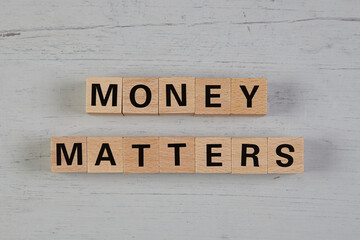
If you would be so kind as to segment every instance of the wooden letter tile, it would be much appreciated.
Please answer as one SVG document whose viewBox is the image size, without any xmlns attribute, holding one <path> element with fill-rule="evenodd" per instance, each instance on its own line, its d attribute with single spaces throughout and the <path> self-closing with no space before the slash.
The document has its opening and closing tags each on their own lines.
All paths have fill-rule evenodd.
<svg viewBox="0 0 360 240">
<path fill-rule="evenodd" d="M 229 115 L 231 111 L 230 100 L 230 93 L 231 95 L 230 87 L 231 83 L 229 78 L 221 79 L 211 78 L 213 79 L 205 78 L 197 78 L 196 81 L 195 114 L 198 115 Z"/>
<path fill-rule="evenodd" d="M 301 137 L 292 138 L 284 137 L 275 138 L 271 137 L 272 138 L 268 138 L 268 174 L 275 173 L 304 173 L 304 158 L 303 160 L 304 153 L 303 138 Z"/>
<path fill-rule="evenodd" d="M 113 113 L 122 114 L 122 78 L 116 77 L 88 77 L 86 81 L 86 113 Z"/>
<path fill-rule="evenodd" d="M 124 173 L 159 173 L 159 137 L 125 137 L 123 142 L 124 152 Z"/>
<path fill-rule="evenodd" d="M 173 77 L 171 78 L 159 78 L 159 114 L 190 114 L 188 115 L 194 114 L 195 110 L 195 77 L 187 77 L 179 78 Z"/>
<path fill-rule="evenodd" d="M 51 172 L 87 172 L 87 162 L 86 141 L 87 137 L 51 137 Z"/>
<path fill-rule="evenodd" d="M 127 115 L 137 114 L 148 115 L 158 115 L 158 78 L 123 78 L 123 113 Z"/>
<path fill-rule="evenodd" d="M 159 139 L 160 147 L 159 145 L 160 153 L 160 173 L 195 173 L 195 146 L 194 137 L 160 137 Z"/>
<path fill-rule="evenodd" d="M 87 137 L 87 146 L 88 168 L 88 173 L 119 173 L 124 172 L 123 167 L 123 137 Z"/>
<path fill-rule="evenodd" d="M 231 81 L 231 93 L 231 114 L 236 115 L 265 115 L 267 112 L 267 79 L 263 78 L 233 78 Z"/>
<path fill-rule="evenodd" d="M 195 138 L 195 149 L 196 169 L 196 173 L 231 173 L 231 138 L 222 138 L 218 137 L 206 138 L 201 137 L 199 138 Z"/>
<path fill-rule="evenodd" d="M 267 174 L 267 138 L 232 138 L 232 174 Z"/>
</svg>

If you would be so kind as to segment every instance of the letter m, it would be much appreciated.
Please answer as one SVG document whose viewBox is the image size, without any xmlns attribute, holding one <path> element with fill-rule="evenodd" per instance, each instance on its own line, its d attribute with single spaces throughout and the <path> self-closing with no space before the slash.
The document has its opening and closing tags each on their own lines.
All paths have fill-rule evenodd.
<svg viewBox="0 0 360 240">
<path fill-rule="evenodd" d="M 112 106 L 117 106 L 117 101 L 118 85 L 116 84 L 110 84 L 107 90 L 105 97 L 104 97 L 100 84 L 92 84 L 91 95 L 91 106 L 96 106 L 96 93 L 98 93 L 100 101 L 102 106 L 106 106 L 110 97 L 110 96 L 112 92 Z"/>
<path fill-rule="evenodd" d="M 62 151 L 67 165 L 72 165 L 75 155 L 76 151 L 77 153 L 77 155 L 78 165 L 82 165 L 82 143 L 74 143 L 70 157 L 69 156 L 64 143 L 57 143 L 56 145 L 56 149 L 57 165 L 60 166 L 62 165 L 62 160 L 61 162 L 62 156 Z"/>
</svg>

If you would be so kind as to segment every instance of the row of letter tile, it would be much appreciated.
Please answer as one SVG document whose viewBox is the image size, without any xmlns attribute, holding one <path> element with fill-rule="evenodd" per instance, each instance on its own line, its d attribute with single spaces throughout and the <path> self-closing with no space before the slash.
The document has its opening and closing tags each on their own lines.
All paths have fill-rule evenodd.
<svg viewBox="0 0 360 240">
<path fill-rule="evenodd" d="M 289 138 L 291 137 L 247 138 L 213 137 L 52 137 L 51 142 L 51 160 L 52 172 L 78 172 L 101 173 L 222 173 L 245 174 L 292 173 L 303 173 L 304 169 L 303 150 L 303 138 L 299 137 Z"/>
<path fill-rule="evenodd" d="M 131 115 L 139 114 L 146 115 L 184 114 L 193 115 L 265 115 L 267 112 L 267 80 L 264 78 L 197 78 L 193 77 L 147 78 L 96 77 L 88 77 L 86 85 L 86 113 L 105 113 Z"/>
</svg>

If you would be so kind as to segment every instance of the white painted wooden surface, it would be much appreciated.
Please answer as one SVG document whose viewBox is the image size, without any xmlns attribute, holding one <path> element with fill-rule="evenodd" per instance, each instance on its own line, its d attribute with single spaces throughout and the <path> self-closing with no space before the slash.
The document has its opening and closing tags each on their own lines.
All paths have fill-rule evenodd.
<svg viewBox="0 0 360 240">
<path fill-rule="evenodd" d="M 0 8 L 0 239 L 274 239 L 359 239 L 360 231 L 360 45 L 360 0 L 230 1 L 130 1 L 69 0 L 55 1 L 2 1 Z M 50 172 L 50 137 L 63 135 L 108 136 L 277 136 L 303 136 L 305 140 L 305 175 L 242 175 L 160 174 L 156 175 L 86 174 L 54 174 Z M 85 113 L 85 76 L 133 76 L 268 77 L 269 94 L 268 116 L 263 117 L 191 117 L 187 116 L 149 117 L 90 116 Z"/>
</svg>

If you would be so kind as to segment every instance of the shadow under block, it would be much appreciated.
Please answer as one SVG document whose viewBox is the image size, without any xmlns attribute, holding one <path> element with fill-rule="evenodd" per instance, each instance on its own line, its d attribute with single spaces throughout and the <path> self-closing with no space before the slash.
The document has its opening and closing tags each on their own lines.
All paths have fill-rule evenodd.
<svg viewBox="0 0 360 240">
<path fill-rule="evenodd" d="M 236 115 L 265 115 L 267 112 L 267 79 L 263 78 L 231 78 L 231 114 Z"/>
<path fill-rule="evenodd" d="M 268 138 L 232 138 L 232 174 L 267 174 L 267 159 L 268 157 L 267 152 Z"/>
<path fill-rule="evenodd" d="M 123 78 L 123 111 L 124 115 L 133 115 L 137 114 L 148 115 L 158 115 L 158 78 Z"/>
<path fill-rule="evenodd" d="M 123 141 L 124 157 L 124 173 L 159 173 L 159 137 L 125 137 Z"/>
<path fill-rule="evenodd" d="M 86 113 L 111 113 L 116 114 L 114 113 L 121 114 L 122 112 L 122 78 L 118 77 L 88 77 L 86 81 Z"/>
<path fill-rule="evenodd" d="M 195 173 L 195 137 L 160 137 L 159 140 L 160 164 L 160 173 Z"/>
<path fill-rule="evenodd" d="M 87 137 L 87 146 L 88 168 L 88 173 L 120 173 L 124 172 L 123 161 L 123 137 Z"/>
<path fill-rule="evenodd" d="M 275 173 L 304 173 L 304 153 L 303 138 L 301 137 L 290 138 L 286 137 L 280 137 L 276 138 L 272 137 L 268 137 L 268 174 Z"/>
<path fill-rule="evenodd" d="M 187 114 L 191 115 L 195 113 L 195 77 L 171 77 L 169 78 L 159 78 L 159 114 Z"/>
<path fill-rule="evenodd" d="M 195 138 L 195 153 L 196 169 L 196 173 L 231 173 L 231 169 L 232 165 L 231 160 L 231 138 L 211 137 L 208 138 L 204 137 Z"/>
<path fill-rule="evenodd" d="M 87 146 L 86 142 L 88 137 L 51 137 L 51 171 L 54 172 L 87 172 Z"/>
<path fill-rule="evenodd" d="M 195 102 L 195 115 L 229 115 L 231 111 L 230 98 L 231 90 L 230 92 L 231 83 L 231 79 L 229 78 L 218 79 L 214 78 L 196 78 L 196 86 L 195 95 L 196 93 Z"/>
</svg>

